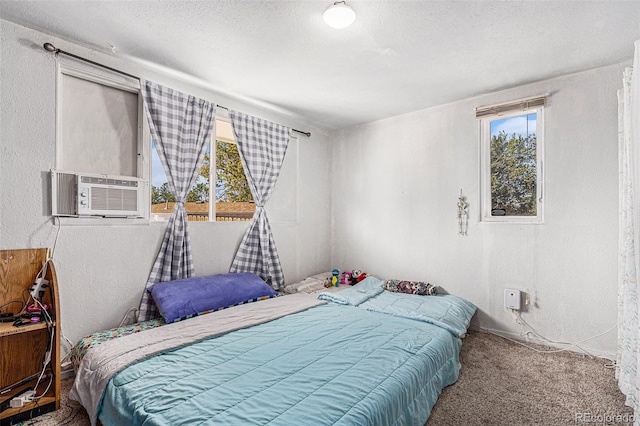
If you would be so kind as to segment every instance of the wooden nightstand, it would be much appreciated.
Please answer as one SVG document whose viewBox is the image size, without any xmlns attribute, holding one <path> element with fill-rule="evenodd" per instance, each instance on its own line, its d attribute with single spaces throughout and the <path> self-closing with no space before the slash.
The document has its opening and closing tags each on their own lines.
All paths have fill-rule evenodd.
<svg viewBox="0 0 640 426">
<path fill-rule="evenodd" d="M 51 307 L 48 311 L 53 321 L 53 325 L 49 327 L 43 322 L 17 327 L 11 322 L 0 322 L 0 424 L 4 426 L 59 409 L 60 395 L 60 346 L 61 330 L 59 316 L 59 304 L 56 273 L 53 262 L 49 261 L 45 277 L 49 287 L 45 289 L 41 302 Z M 0 306 L 15 300 L 19 301 L 28 300 L 30 288 L 48 256 L 48 248 L 36 249 L 0 250 Z M 43 363 L 51 331 L 53 334 L 51 360 L 37 389 L 36 396 L 43 395 L 35 402 L 30 402 L 19 408 L 5 408 L 13 398 L 33 388 L 43 368 Z M 2 312 L 18 312 L 22 304 L 15 303 L 4 307 Z"/>
</svg>

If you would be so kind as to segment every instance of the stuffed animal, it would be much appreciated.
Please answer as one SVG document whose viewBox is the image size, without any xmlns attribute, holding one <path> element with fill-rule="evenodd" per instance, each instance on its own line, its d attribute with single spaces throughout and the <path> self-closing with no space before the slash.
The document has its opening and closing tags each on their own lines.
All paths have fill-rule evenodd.
<svg viewBox="0 0 640 426">
<path fill-rule="evenodd" d="M 347 285 L 353 285 L 352 275 L 351 272 L 347 271 L 345 271 L 344 273 L 343 271 L 344 280 L 344 284 Z"/>
<path fill-rule="evenodd" d="M 352 273 L 352 282 L 353 284 L 358 283 L 365 279 L 367 276 L 367 274 L 359 270 L 353 270 Z"/>
<path fill-rule="evenodd" d="M 334 269 L 332 272 L 331 285 L 334 286 L 338 286 L 339 284 L 339 278 L 340 272 L 338 269 Z"/>
</svg>

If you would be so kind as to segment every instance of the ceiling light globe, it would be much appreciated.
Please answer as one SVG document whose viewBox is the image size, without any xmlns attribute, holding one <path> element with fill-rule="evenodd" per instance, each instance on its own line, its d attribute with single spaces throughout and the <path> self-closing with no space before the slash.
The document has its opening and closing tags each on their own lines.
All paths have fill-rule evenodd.
<svg viewBox="0 0 640 426">
<path fill-rule="evenodd" d="M 336 2 L 325 11 L 323 15 L 323 19 L 328 26 L 337 29 L 343 29 L 348 27 L 355 21 L 356 15 L 352 8 L 342 1 L 343 2 Z"/>
</svg>

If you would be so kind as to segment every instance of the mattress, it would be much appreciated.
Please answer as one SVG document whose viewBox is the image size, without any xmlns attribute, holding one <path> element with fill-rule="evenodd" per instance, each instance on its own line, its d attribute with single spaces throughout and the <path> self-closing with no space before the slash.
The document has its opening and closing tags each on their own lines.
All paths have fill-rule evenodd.
<svg viewBox="0 0 640 426">
<path fill-rule="evenodd" d="M 448 329 L 427 322 L 341 304 L 314 302 L 276 318 L 263 317 L 257 312 L 273 306 L 279 310 L 289 309 L 287 302 L 303 295 L 294 295 L 258 302 L 240 312 L 263 318 L 256 322 L 233 329 L 225 329 L 224 322 L 233 323 L 234 308 L 139 333 L 153 335 L 160 341 L 167 342 L 193 328 L 195 337 L 189 343 L 181 342 L 166 350 L 150 350 L 156 343 L 138 342 L 139 336 L 127 336 L 92 349 L 80 370 L 81 383 L 71 393 L 90 410 L 91 402 L 82 395 L 90 389 L 97 392 L 95 414 L 105 426 L 122 424 L 141 425 L 234 424 L 279 425 L 304 424 L 324 425 L 424 425 L 442 389 L 456 381 L 460 369 L 459 352 L 462 341 Z M 118 362 L 113 374 L 106 375 L 104 390 L 89 378 L 94 371 L 103 372 L 107 364 L 133 351 L 123 346 L 127 340 L 149 354 L 125 363 Z M 198 330 L 205 329 L 222 324 L 223 331 L 204 338 Z"/>
<path fill-rule="evenodd" d="M 165 320 L 161 319 L 154 319 L 129 325 L 114 328 L 90 334 L 82 338 L 71 350 L 70 355 L 70 359 L 74 367 L 74 371 L 77 371 L 83 358 L 88 351 L 97 346 L 108 341 L 143 331 L 149 329 L 161 326 L 165 324 Z"/>
<path fill-rule="evenodd" d="M 424 424 L 443 387 L 456 381 L 460 367 L 459 358 L 460 341 L 449 332 L 433 325 L 347 306 L 326 304 L 264 324 L 230 333 L 158 355 L 124 369 L 113 377 L 106 388 L 99 416 L 104 425 L 126 424 L 165 425 L 217 424 L 260 425 L 326 424 L 363 425 Z"/>
</svg>

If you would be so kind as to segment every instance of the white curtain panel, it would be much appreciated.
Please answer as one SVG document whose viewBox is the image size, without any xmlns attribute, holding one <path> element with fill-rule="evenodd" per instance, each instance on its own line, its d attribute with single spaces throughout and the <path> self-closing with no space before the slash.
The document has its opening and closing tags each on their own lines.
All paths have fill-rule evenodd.
<svg viewBox="0 0 640 426">
<path fill-rule="evenodd" d="M 638 272 L 640 268 L 640 40 L 635 45 L 634 72 L 630 69 L 625 70 L 623 78 L 623 89 L 618 92 L 619 108 L 619 249 L 618 272 L 619 289 L 618 300 L 618 345 L 616 375 L 620 389 L 626 396 L 626 404 L 634 409 L 635 417 L 634 424 L 640 426 L 640 321 L 640 306 Z"/>
<path fill-rule="evenodd" d="M 163 240 L 146 285 L 147 289 L 159 282 L 188 278 L 192 275 L 194 270 L 188 232 L 188 219 L 184 204 L 190 189 L 197 177 L 205 155 L 213 126 L 216 106 L 211 103 L 149 81 L 141 82 L 144 104 L 152 136 L 156 143 L 157 151 L 165 172 L 171 193 L 175 196 L 176 203 L 169 219 Z M 148 320 L 157 316 L 157 310 L 148 291 L 143 291 L 139 312 L 139 321 Z"/>
<path fill-rule="evenodd" d="M 236 111 L 230 110 L 229 115 L 247 179 L 256 207 L 252 221 L 243 238 L 230 267 L 230 272 L 251 272 L 259 276 L 277 290 L 284 286 L 284 276 L 266 212 L 264 207 L 269 198 L 276 183 L 285 157 L 291 133 L 291 128 Z"/>
</svg>

